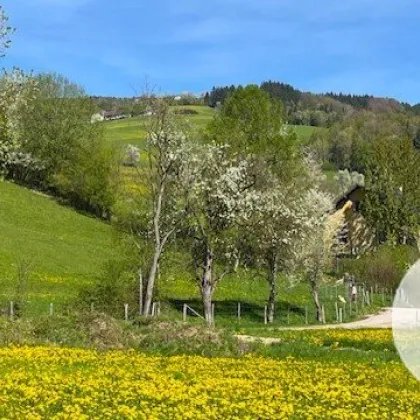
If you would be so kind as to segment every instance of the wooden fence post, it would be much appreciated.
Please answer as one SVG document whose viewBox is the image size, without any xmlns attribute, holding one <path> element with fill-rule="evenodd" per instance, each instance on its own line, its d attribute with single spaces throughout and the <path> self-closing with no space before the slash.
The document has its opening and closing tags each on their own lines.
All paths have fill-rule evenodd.
<svg viewBox="0 0 420 420">
<path fill-rule="evenodd" d="M 124 305 L 124 313 L 125 321 L 128 321 L 128 305 L 126 302 Z"/>
<path fill-rule="evenodd" d="M 237 317 L 239 321 L 241 318 L 241 304 L 242 303 L 238 302 L 237 307 Z"/>
<path fill-rule="evenodd" d="M 267 306 L 265 306 L 264 309 L 264 324 L 267 324 L 268 320 L 267 319 Z"/>
<path fill-rule="evenodd" d="M 143 310 L 143 283 L 142 270 L 140 269 L 138 270 L 139 286 L 139 303 L 138 301 L 139 307 L 139 314 L 141 317 Z"/>
<path fill-rule="evenodd" d="M 50 303 L 49 308 L 49 315 L 52 316 L 54 312 L 54 304 L 52 303 Z"/>
<path fill-rule="evenodd" d="M 187 320 L 187 306 L 184 302 L 183 307 L 183 321 L 186 322 Z"/>
<path fill-rule="evenodd" d="M 215 322 L 215 305 L 213 302 L 211 307 L 212 315 L 212 323 L 214 326 Z"/>
<path fill-rule="evenodd" d="M 343 323 L 343 309 L 341 308 L 339 308 L 339 322 L 342 323 Z"/>
<path fill-rule="evenodd" d="M 308 324 L 308 308 L 306 304 L 305 307 L 305 324 Z"/>
<path fill-rule="evenodd" d="M 339 321 L 339 315 L 338 304 L 336 301 L 335 303 L 336 319 L 338 323 Z"/>
<path fill-rule="evenodd" d="M 14 302 L 12 301 L 10 301 L 9 308 L 9 315 L 11 320 L 15 319 L 14 318 Z"/>
</svg>

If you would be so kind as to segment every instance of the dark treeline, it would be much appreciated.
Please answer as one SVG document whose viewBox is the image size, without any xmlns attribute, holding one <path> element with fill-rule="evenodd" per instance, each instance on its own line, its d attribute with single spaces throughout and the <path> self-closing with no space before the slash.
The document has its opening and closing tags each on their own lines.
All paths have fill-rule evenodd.
<svg viewBox="0 0 420 420">
<path fill-rule="evenodd" d="M 325 94 L 317 94 L 301 91 L 288 84 L 269 80 L 261 83 L 260 88 L 266 92 L 273 98 L 279 100 L 284 104 L 288 121 L 292 124 L 330 127 L 336 123 L 341 122 L 356 112 L 363 111 L 367 111 L 375 113 L 394 113 L 405 112 L 411 115 L 420 115 L 420 104 L 412 106 L 406 103 L 402 103 L 392 98 L 380 98 L 369 95 L 354 95 L 330 92 Z M 242 87 L 233 85 L 214 87 L 205 95 L 204 100 L 205 104 L 212 107 L 222 105 L 229 96 Z"/>
</svg>

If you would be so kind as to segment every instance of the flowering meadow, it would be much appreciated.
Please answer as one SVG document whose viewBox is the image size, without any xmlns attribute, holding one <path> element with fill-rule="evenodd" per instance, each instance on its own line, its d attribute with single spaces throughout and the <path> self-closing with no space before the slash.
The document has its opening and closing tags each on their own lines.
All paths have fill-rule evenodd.
<svg viewBox="0 0 420 420">
<path fill-rule="evenodd" d="M 420 415 L 420 386 L 399 361 L 375 364 L 353 361 L 337 361 L 301 359 L 294 358 L 274 359 L 251 355 L 238 358 L 206 358 L 199 356 L 155 356 L 142 354 L 132 350 L 100 352 L 91 350 L 44 347 L 5 347 L 0 349 L 0 419 L 148 419 L 387 419 L 417 419 Z"/>
</svg>

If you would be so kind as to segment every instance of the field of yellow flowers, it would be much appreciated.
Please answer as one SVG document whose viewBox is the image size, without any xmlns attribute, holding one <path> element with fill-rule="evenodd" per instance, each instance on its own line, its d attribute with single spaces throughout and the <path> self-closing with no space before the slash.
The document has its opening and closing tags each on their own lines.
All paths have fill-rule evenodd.
<svg viewBox="0 0 420 420">
<path fill-rule="evenodd" d="M 252 355 L 239 358 L 206 358 L 198 356 L 155 356 L 142 354 L 132 350 L 100 352 L 91 350 L 44 347 L 0 347 L 0 419 L 7 419 L 195 419 L 403 419 L 420 419 L 420 386 L 399 361 L 375 364 L 287 358 L 278 360 Z"/>
</svg>

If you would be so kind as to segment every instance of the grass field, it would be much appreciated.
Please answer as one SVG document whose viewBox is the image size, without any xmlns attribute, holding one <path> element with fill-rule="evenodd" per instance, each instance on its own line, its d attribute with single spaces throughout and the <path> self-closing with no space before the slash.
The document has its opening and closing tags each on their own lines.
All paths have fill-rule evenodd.
<svg viewBox="0 0 420 420">
<path fill-rule="evenodd" d="M 2 288 L 0 298 L 4 305 L 15 299 L 18 286 L 18 267 L 29 265 L 29 276 L 24 282 L 23 292 L 31 307 L 30 313 L 47 313 L 49 302 L 58 304 L 75 297 L 82 287 L 93 283 L 104 268 L 105 262 L 112 258 L 119 258 L 111 227 L 102 221 L 80 214 L 70 208 L 61 205 L 50 198 L 11 183 L 0 182 L 0 227 L 2 234 L 0 245 L 0 276 Z M 227 276 L 218 286 L 215 296 L 215 312 L 217 325 L 238 329 L 262 326 L 264 310 L 269 289 L 264 274 L 240 269 L 238 273 Z M 162 263 L 162 275 L 158 285 L 156 300 L 162 301 L 162 315 L 174 319 L 181 319 L 184 301 L 201 313 L 201 303 L 198 289 L 188 269 L 189 257 L 185 254 L 169 253 Z M 309 287 L 305 282 L 292 285 L 283 279 L 279 285 L 278 308 L 275 325 L 302 324 L 306 319 L 313 324 L 315 316 Z M 344 289 L 335 291 L 334 287 L 324 286 L 322 299 L 325 306 L 328 320 L 333 322 L 335 318 L 334 304 L 337 294 L 345 294 Z M 358 314 L 376 311 L 383 303 L 378 295 L 372 307 L 358 308 Z M 237 305 L 241 302 L 241 321 L 236 323 Z M 355 319 L 357 309 L 353 308 L 352 317 L 348 311 L 346 320 Z M 200 322 L 197 318 L 190 317 L 191 322 Z"/>
<path fill-rule="evenodd" d="M 0 182 L 0 227 L 3 235 L 0 244 L 0 278 L 2 286 L 0 297 L 3 303 L 16 298 L 19 267 L 28 266 L 30 272 L 23 288 L 26 298 L 33 305 L 42 307 L 41 312 L 45 313 L 50 302 L 61 303 L 78 294 L 80 288 L 93 282 L 103 270 L 106 260 L 118 257 L 111 226 L 101 221 L 78 213 L 70 208 L 60 205 L 51 198 L 10 183 Z M 242 323 L 261 323 L 268 290 L 268 285 L 263 276 L 253 272 L 240 271 L 221 282 L 215 294 L 216 306 L 216 318 L 220 324 L 228 324 L 237 311 L 237 302 L 242 302 Z M 165 261 L 162 265 L 164 271 L 158 287 L 158 299 L 167 303 L 167 315 L 178 317 L 182 314 L 181 300 L 200 311 L 200 298 L 197 287 L 186 269 L 189 263 L 188 256 L 175 254 L 174 258 Z M 300 284 L 293 287 L 284 284 L 279 295 L 279 309 L 277 318 L 279 322 L 303 323 L 306 305 L 310 322 L 314 317 L 310 292 L 306 284 Z M 141 146 L 145 135 L 143 117 L 104 122 L 107 140 L 115 144 L 136 144 Z M 203 128 L 211 120 L 215 111 L 209 107 L 197 106 L 176 107 L 197 110 L 198 115 L 187 116 L 196 127 Z M 309 135 L 312 127 L 296 127 L 302 135 Z M 333 316 L 332 302 L 329 298 L 327 305 L 329 317 Z M 130 176 L 129 169 L 124 168 L 126 179 Z M 166 272 L 164 267 L 171 267 Z"/>
<path fill-rule="evenodd" d="M 132 144 L 141 147 L 144 143 L 146 135 L 145 126 L 145 117 L 135 117 L 121 120 L 109 121 L 104 122 L 106 139 L 110 142 L 117 145 L 123 145 Z M 186 120 L 190 122 L 192 126 L 201 129 L 205 128 L 214 116 L 216 111 L 210 107 L 204 106 L 173 106 L 173 110 L 188 109 L 198 112 L 198 115 L 188 115 L 184 116 Z M 305 140 L 309 138 L 318 127 L 304 126 L 292 126 L 299 137 Z"/>
<path fill-rule="evenodd" d="M 0 262 L 1 296 L 12 300 L 17 287 L 17 271 L 19 265 L 29 265 L 30 276 L 25 287 L 29 300 L 50 301 L 61 301 L 75 294 L 79 286 L 91 281 L 102 269 L 104 263 L 113 253 L 112 231 L 110 226 L 94 218 L 80 214 L 69 208 L 60 205 L 52 199 L 14 184 L 0 181 Z"/>
</svg>

